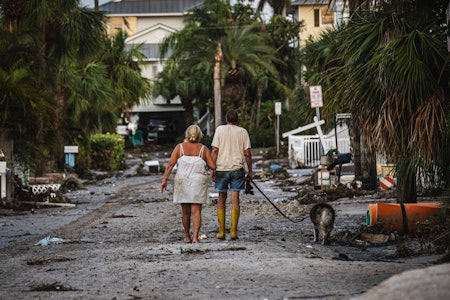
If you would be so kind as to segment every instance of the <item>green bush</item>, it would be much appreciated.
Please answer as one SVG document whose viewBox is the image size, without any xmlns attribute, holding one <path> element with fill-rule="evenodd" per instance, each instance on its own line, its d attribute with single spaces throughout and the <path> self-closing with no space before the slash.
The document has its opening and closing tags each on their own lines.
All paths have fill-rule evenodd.
<svg viewBox="0 0 450 300">
<path fill-rule="evenodd" d="M 123 136 L 116 134 L 112 134 L 108 133 L 106 134 L 96 134 L 92 136 L 91 141 L 91 168 L 100 170 L 105 171 L 111 171 L 119 169 L 122 164 L 124 160 L 125 141 Z"/>
</svg>

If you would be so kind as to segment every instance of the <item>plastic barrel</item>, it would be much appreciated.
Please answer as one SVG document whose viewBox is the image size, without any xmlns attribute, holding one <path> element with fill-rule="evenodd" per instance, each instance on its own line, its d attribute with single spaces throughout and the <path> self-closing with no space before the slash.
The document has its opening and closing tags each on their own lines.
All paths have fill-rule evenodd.
<svg viewBox="0 0 450 300">
<path fill-rule="evenodd" d="M 366 215 L 366 225 L 372 225 L 379 224 L 388 231 L 393 232 L 406 233 L 413 234 L 417 229 L 418 223 L 428 221 L 436 224 L 442 220 L 442 210 L 443 208 L 441 203 L 409 203 L 403 204 L 404 212 L 402 212 L 402 205 L 397 203 L 377 203 L 375 204 L 369 204 L 369 205 Z M 449 210 L 448 206 L 444 214 L 448 214 Z M 406 220 L 404 220 L 404 215 L 406 216 Z"/>
</svg>

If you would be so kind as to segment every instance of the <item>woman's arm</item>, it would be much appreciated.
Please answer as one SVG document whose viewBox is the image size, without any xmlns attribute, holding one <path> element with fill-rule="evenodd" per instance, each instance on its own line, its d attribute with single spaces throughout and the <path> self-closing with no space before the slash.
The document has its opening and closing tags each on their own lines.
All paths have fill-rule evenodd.
<svg viewBox="0 0 450 300">
<path fill-rule="evenodd" d="M 217 167 L 215 161 L 214 161 L 208 148 L 206 147 L 205 146 L 204 155 L 204 159 L 206 162 L 210 170 L 216 170 Z"/>
<path fill-rule="evenodd" d="M 163 191 L 166 190 L 167 186 L 167 181 L 170 174 L 178 160 L 180 151 L 179 150 L 179 143 L 174 149 L 172 152 L 171 157 L 168 163 L 164 173 L 161 185 L 161 192 L 165 192 Z"/>
</svg>

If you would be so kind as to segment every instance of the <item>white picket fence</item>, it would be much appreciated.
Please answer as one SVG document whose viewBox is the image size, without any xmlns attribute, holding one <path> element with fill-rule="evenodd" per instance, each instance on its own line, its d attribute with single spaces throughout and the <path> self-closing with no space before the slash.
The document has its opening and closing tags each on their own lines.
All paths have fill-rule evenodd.
<svg viewBox="0 0 450 300">
<path fill-rule="evenodd" d="M 300 167 L 316 167 L 320 164 L 321 156 L 325 154 L 319 138 L 317 135 L 299 135 L 301 136 L 290 135 L 288 139 L 289 141 L 289 148 L 288 152 L 289 156 L 289 166 L 294 169 Z M 338 147 L 336 147 L 336 140 L 334 136 L 333 137 L 325 138 L 324 141 L 326 149 L 335 149 L 337 148 L 340 153 L 346 153 L 350 152 L 350 138 L 346 137 L 337 139 Z"/>
</svg>

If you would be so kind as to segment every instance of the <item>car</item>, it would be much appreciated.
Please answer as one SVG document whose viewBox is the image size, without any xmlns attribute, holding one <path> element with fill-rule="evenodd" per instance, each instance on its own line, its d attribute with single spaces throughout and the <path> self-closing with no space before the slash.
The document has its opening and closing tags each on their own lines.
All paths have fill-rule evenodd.
<svg viewBox="0 0 450 300">
<path fill-rule="evenodd" d="M 171 119 L 164 118 L 155 118 L 149 120 L 147 127 L 148 136 L 147 139 L 148 141 L 160 144 L 165 143 L 173 143 L 176 138 L 176 126 L 175 122 Z"/>
</svg>

